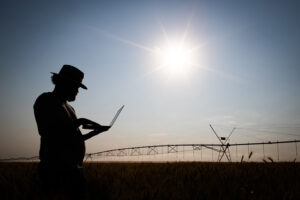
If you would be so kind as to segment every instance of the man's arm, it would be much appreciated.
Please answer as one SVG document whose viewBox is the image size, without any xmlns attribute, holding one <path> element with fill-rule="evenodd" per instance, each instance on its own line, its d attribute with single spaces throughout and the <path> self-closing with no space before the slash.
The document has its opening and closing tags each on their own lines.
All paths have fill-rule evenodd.
<svg viewBox="0 0 300 200">
<path fill-rule="evenodd" d="M 108 130 L 109 130 L 110 126 L 103 126 L 99 127 L 99 129 L 95 130 L 94 130 L 84 135 L 82 135 L 82 137 L 84 141 L 91 138 L 92 137 L 97 135 Z"/>
<path fill-rule="evenodd" d="M 78 127 L 82 125 L 83 127 L 83 129 L 90 129 L 95 130 L 95 129 L 99 130 L 97 129 L 101 129 L 102 126 L 99 124 L 91 120 L 84 118 L 79 118 L 78 120 L 77 118 L 76 126 Z"/>
<path fill-rule="evenodd" d="M 44 159 L 66 163 L 74 163 L 74 159 L 72 157 L 74 149 L 74 127 L 71 120 L 67 118 L 67 113 L 64 117 L 63 109 L 48 93 L 44 95 L 39 97 L 34 105 L 34 112 L 40 135 L 43 142 L 41 145 L 40 154 Z"/>
</svg>

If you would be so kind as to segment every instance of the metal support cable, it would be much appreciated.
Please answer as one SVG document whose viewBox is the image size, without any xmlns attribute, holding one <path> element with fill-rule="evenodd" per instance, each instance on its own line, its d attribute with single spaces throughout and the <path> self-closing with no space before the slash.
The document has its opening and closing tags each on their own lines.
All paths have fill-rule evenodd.
<svg viewBox="0 0 300 200">
<path fill-rule="evenodd" d="M 277 148 L 278 158 L 278 162 L 279 160 L 279 143 L 277 143 Z"/>
<path fill-rule="evenodd" d="M 296 152 L 296 157 L 298 154 L 297 147 L 297 143 L 295 139 Z"/>
</svg>

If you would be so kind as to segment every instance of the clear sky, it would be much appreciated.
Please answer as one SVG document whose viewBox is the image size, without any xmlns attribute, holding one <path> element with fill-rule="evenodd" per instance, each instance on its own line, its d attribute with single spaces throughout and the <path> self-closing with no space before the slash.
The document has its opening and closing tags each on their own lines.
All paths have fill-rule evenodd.
<svg viewBox="0 0 300 200">
<path fill-rule="evenodd" d="M 0 158 L 37 155 L 39 148 L 39 137 L 33 113 L 33 103 L 40 94 L 53 89 L 50 72 L 58 72 L 64 63 L 76 66 L 85 73 L 84 84 L 88 87 L 87 91 L 81 89 L 75 103 L 71 103 L 79 117 L 89 118 L 102 124 L 108 124 L 119 107 L 124 103 L 125 107 L 114 127 L 108 132 L 97 136 L 86 143 L 88 152 L 92 152 L 122 147 L 133 146 L 176 143 L 219 143 L 208 126 L 212 124 L 220 135 L 227 135 L 232 127 L 238 127 L 231 138 L 231 142 L 251 142 L 300 138 L 300 20 L 300 1 L 145 1 L 0 1 L 0 73 L 1 109 Z M 167 49 L 180 43 L 185 47 L 166 60 L 165 56 Z M 181 60 L 182 54 L 187 54 L 188 60 Z"/>
</svg>

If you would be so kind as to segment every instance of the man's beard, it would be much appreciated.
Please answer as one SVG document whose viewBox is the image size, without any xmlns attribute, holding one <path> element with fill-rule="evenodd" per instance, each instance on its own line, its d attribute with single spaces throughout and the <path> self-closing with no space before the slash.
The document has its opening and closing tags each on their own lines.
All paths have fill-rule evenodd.
<svg viewBox="0 0 300 200">
<path fill-rule="evenodd" d="M 68 96 L 68 97 L 67 101 L 70 102 L 75 101 L 76 97 L 76 95 L 74 95 L 70 96 L 72 95 Z"/>
</svg>

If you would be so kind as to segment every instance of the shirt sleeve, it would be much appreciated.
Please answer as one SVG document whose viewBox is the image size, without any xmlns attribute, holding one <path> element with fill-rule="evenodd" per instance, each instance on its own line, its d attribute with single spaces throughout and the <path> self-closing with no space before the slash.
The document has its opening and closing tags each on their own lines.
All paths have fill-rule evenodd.
<svg viewBox="0 0 300 200">
<path fill-rule="evenodd" d="M 78 138 L 76 138 L 76 129 L 72 120 L 64 109 L 61 104 L 59 104 L 51 98 L 40 97 L 42 98 L 38 98 L 34 106 L 34 112 L 40 136 L 41 136 L 41 144 L 40 153 L 49 160 L 54 160 L 60 162 L 73 164 L 77 162 L 76 161 L 74 151 L 76 151 L 76 143 L 78 143 Z"/>
</svg>

